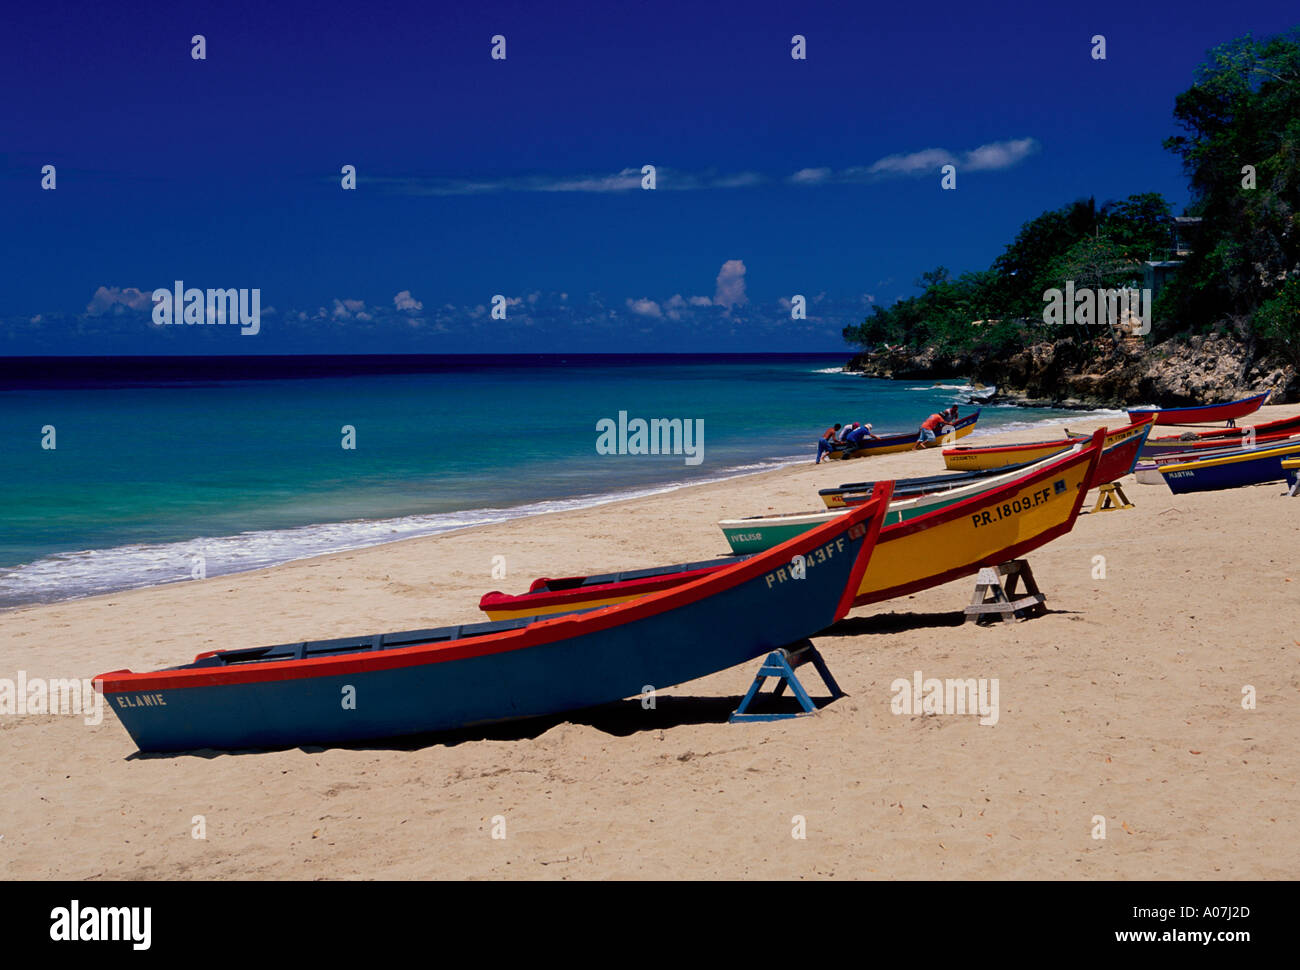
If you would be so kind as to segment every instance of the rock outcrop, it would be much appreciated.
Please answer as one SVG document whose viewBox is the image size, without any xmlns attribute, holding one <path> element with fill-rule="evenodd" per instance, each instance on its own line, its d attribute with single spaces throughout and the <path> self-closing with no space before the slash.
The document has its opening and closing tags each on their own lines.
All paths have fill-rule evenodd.
<svg viewBox="0 0 1300 970">
<path fill-rule="evenodd" d="M 1300 378 L 1294 365 L 1264 354 L 1254 342 L 1224 332 L 1172 339 L 1149 347 L 1137 337 L 1115 342 L 1105 336 L 1089 344 L 1068 340 L 1034 343 L 1009 356 L 997 357 L 978 353 L 942 354 L 929 347 L 918 350 L 895 348 L 855 356 L 845 368 L 872 377 L 918 380 L 966 378 L 998 387 L 998 398 L 1035 406 L 1074 407 L 1129 407 L 1143 404 L 1170 407 L 1222 402 L 1272 389 L 1271 404 L 1300 400 Z"/>
</svg>

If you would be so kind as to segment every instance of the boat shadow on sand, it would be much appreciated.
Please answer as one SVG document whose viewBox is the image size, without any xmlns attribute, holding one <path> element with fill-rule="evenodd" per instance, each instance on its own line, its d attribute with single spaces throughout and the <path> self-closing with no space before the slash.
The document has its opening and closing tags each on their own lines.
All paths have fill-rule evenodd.
<svg viewBox="0 0 1300 970">
<path fill-rule="evenodd" d="M 411 752 L 429 748 L 450 747 L 477 741 L 533 741 L 558 726 L 568 724 L 591 727 L 611 737 L 629 737 L 637 734 L 691 725 L 724 724 L 741 703 L 742 695 L 720 696 L 661 695 L 657 696 L 655 709 L 644 709 L 639 699 L 624 700 L 579 711 L 442 732 L 349 742 L 315 744 L 290 747 L 228 750 L 204 749 L 171 752 L 133 753 L 125 760 L 140 761 L 190 757 L 213 759 L 226 756 L 255 755 L 297 750 L 308 755 L 331 750 Z M 769 697 L 772 686 L 769 681 L 764 696 L 752 704 L 751 710 L 757 713 L 798 713 L 801 709 L 789 693 L 779 698 Z M 813 702 L 819 710 L 833 702 L 822 685 L 815 680 L 807 685 Z"/>
<path fill-rule="evenodd" d="M 820 638 L 833 637 L 848 637 L 873 634 L 891 634 L 913 630 L 940 628 L 959 628 L 965 625 L 966 619 L 964 612 L 958 610 L 943 612 L 891 612 L 865 616 L 848 617 L 816 635 Z M 1048 608 L 1042 615 L 1078 615 L 1079 611 L 1052 609 Z"/>
</svg>

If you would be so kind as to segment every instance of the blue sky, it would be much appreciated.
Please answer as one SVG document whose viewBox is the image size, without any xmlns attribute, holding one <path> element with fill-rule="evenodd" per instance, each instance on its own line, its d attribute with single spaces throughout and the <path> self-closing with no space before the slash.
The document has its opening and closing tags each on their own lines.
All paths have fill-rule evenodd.
<svg viewBox="0 0 1300 970">
<path fill-rule="evenodd" d="M 135 4 L 10 6 L 0 45 L 0 214 L 4 230 L 0 353 L 340 353 L 547 351 L 776 351 L 841 349 L 840 328 L 913 291 L 912 280 L 940 263 L 958 272 L 986 267 L 1026 219 L 1079 197 L 1113 198 L 1160 190 L 1180 209 L 1188 200 L 1178 160 L 1159 146 L 1174 129 L 1170 109 L 1210 47 L 1247 33 L 1266 37 L 1296 24 L 1295 4 L 888 5 L 780 3 L 488 3 L 469 4 Z M 190 286 L 260 288 L 264 319 L 256 337 L 225 328 L 152 326 L 147 292 L 180 279 Z M 796 293 L 809 300 L 808 320 L 791 321 L 787 301 Z M 957 191 L 941 191 L 938 165 L 957 164 Z M 496 293 L 510 301 L 504 322 L 485 312 Z M 342 165 L 357 166 L 358 190 L 340 189 Z M 640 189 L 642 165 L 657 166 L 657 189 Z M 1106 35 L 1107 60 L 1090 58 L 1092 35 Z M 40 189 L 42 165 L 56 165 L 57 189 Z M 806 36 L 807 60 L 790 58 L 792 35 Z M 490 58 L 492 35 L 506 36 L 506 60 Z M 207 59 L 191 58 L 192 35 L 205 35 Z"/>
</svg>

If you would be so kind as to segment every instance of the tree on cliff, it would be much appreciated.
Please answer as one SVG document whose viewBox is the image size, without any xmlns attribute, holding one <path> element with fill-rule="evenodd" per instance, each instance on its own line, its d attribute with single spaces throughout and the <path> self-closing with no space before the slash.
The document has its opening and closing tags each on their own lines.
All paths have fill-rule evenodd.
<svg viewBox="0 0 1300 970">
<path fill-rule="evenodd" d="M 1216 47 L 1198 70 L 1193 86 L 1176 98 L 1174 114 L 1186 134 L 1166 139 L 1165 147 L 1181 156 L 1193 195 L 1192 214 L 1202 216 L 1201 243 L 1176 275 L 1171 294 L 1180 326 L 1205 325 L 1233 315 L 1253 315 L 1258 332 L 1285 345 L 1287 321 L 1281 311 L 1295 306 L 1288 280 L 1300 278 L 1300 229 L 1295 220 L 1300 207 L 1300 28 L 1263 43 L 1247 37 Z M 1300 322 L 1292 316 L 1291 340 L 1300 333 Z"/>
<path fill-rule="evenodd" d="M 877 307 L 861 324 L 844 327 L 843 335 L 848 342 L 869 348 L 888 343 L 918 347 L 932 346 L 946 354 L 979 349 L 994 355 L 1025 345 L 1025 327 L 1043 334 L 1044 292 L 1073 280 L 1077 286 L 1101 288 L 1133 285 L 1142 279 L 1141 261 L 1165 256 L 1170 246 L 1170 206 L 1159 193 L 1144 193 L 1097 207 L 1095 199 L 1077 200 L 1027 222 L 989 270 L 954 278 L 943 266 L 922 275 L 915 283 L 922 294 L 898 302 L 888 309 Z M 1071 331 L 1050 333 L 1051 338 L 1075 336 Z"/>
</svg>

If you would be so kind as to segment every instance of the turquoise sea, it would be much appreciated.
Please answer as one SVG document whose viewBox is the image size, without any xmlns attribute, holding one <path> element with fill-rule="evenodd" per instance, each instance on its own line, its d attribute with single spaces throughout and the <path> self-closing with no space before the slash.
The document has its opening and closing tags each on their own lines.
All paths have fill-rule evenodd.
<svg viewBox="0 0 1300 970">
<path fill-rule="evenodd" d="M 839 372 L 847 354 L 823 355 L 537 355 L 427 358 L 401 362 L 347 358 L 194 364 L 101 360 L 96 366 L 42 373 L 7 360 L 0 390 L 0 448 L 6 466 L 0 478 L 0 608 L 189 579 L 200 556 L 207 576 L 252 569 L 306 556 L 584 505 L 813 459 L 817 435 L 833 421 L 871 421 L 878 433 L 913 430 L 930 412 L 965 399 L 965 385 L 873 380 Z M 598 454 L 597 422 L 632 418 L 703 421 L 703 448 L 698 465 L 679 455 Z M 984 432 L 1058 421 L 1072 413 L 997 406 L 985 409 L 978 426 Z M 345 426 L 353 428 L 354 448 L 344 448 Z"/>
</svg>

